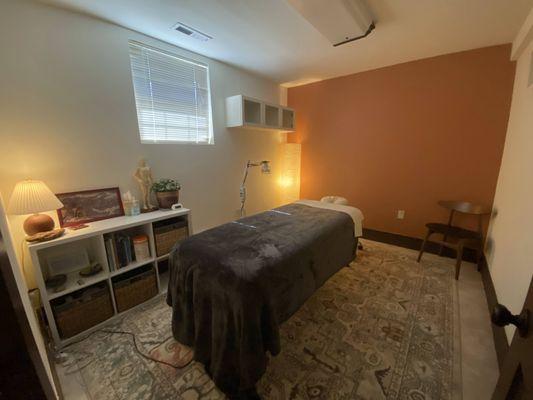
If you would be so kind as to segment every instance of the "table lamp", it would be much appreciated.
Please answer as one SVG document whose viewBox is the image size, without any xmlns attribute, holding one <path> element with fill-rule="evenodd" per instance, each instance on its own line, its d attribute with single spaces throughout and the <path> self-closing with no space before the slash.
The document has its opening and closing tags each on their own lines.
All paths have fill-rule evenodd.
<svg viewBox="0 0 533 400">
<path fill-rule="evenodd" d="M 52 218 L 45 214 L 38 214 L 41 212 L 56 210 L 63 207 L 62 203 L 42 181 L 34 180 L 26 180 L 16 184 L 8 205 L 8 213 L 16 215 L 21 215 L 32 214 L 24 221 L 23 228 L 27 235 L 31 236 L 37 233 L 42 232 L 50 231 L 54 229 L 54 222 Z"/>
</svg>

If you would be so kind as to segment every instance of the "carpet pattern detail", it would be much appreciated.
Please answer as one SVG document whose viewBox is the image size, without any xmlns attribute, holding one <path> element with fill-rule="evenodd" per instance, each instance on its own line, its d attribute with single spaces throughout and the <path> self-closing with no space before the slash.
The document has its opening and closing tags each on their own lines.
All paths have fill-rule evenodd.
<svg viewBox="0 0 533 400">
<path fill-rule="evenodd" d="M 267 372 L 257 386 L 261 398 L 274 400 L 297 399 L 364 399 L 455 400 L 459 398 L 460 376 L 455 372 L 459 363 L 456 319 L 458 318 L 452 260 L 427 254 L 421 264 L 416 263 L 416 251 L 363 240 L 364 248 L 349 268 L 343 268 L 312 296 L 296 314 L 281 327 L 282 351 L 277 357 L 271 357 Z M 108 326 L 105 330 L 121 330 L 135 333 L 139 347 L 145 354 L 184 368 L 177 369 L 148 360 L 135 353 L 131 336 L 99 332 L 65 349 L 70 356 L 69 372 L 79 374 L 90 398 L 99 400 L 132 399 L 191 399 L 214 400 L 224 398 L 199 363 L 191 362 L 192 354 L 190 349 L 174 341 L 170 329 L 171 310 L 159 296 Z"/>
</svg>

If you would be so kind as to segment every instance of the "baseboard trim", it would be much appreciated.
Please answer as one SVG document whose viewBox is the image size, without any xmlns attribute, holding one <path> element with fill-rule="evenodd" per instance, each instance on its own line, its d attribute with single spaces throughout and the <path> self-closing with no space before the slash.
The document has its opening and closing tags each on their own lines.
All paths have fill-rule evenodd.
<svg viewBox="0 0 533 400">
<path fill-rule="evenodd" d="M 423 241 L 422 239 L 369 229 L 363 228 L 363 238 L 419 251 Z M 485 256 L 483 255 L 480 261 L 479 267 L 486 297 L 489 314 L 492 313 L 492 309 L 498 302 L 494 286 L 487 263 Z M 500 371 L 503 365 L 503 362 L 509 348 L 504 328 L 491 324 L 497 357 Z M 462 260 L 477 263 L 476 251 L 469 249 L 465 249 Z M 439 244 L 432 242 L 427 242 L 425 251 L 434 254 L 438 254 L 439 248 Z M 453 250 L 445 248 L 443 252 L 443 256 L 455 258 L 456 256 Z"/>
<path fill-rule="evenodd" d="M 363 228 L 363 238 L 380 242 L 394 245 L 419 251 L 423 241 L 422 239 L 386 232 L 371 229 Z M 463 261 L 477 263 L 477 258 L 475 250 L 465 248 L 463 254 Z M 434 254 L 438 254 L 440 246 L 437 243 L 429 241 L 426 245 L 425 252 Z M 442 256 L 453 258 L 457 257 L 453 249 L 445 248 L 444 247 Z"/>
<path fill-rule="evenodd" d="M 496 293 L 485 256 L 483 256 L 480 265 L 480 271 L 486 297 L 489 314 L 491 314 L 494 307 L 498 303 Z M 497 357 L 500 370 L 502 370 L 504 360 L 509 348 L 509 346 L 504 328 L 491 323 L 491 324 Z"/>
</svg>

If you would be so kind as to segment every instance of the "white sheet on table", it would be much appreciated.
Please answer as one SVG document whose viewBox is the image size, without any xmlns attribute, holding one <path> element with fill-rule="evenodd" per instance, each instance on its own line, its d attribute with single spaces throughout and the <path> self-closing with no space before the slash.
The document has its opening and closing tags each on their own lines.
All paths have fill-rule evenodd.
<svg viewBox="0 0 533 400">
<path fill-rule="evenodd" d="M 362 237 L 362 222 L 364 219 L 362 212 L 358 209 L 354 207 L 345 205 L 330 203 L 321 202 L 321 201 L 303 199 L 295 202 L 296 203 L 302 204 L 314 207 L 338 211 L 343 212 L 349 215 L 353 219 L 354 223 L 355 237 Z"/>
</svg>

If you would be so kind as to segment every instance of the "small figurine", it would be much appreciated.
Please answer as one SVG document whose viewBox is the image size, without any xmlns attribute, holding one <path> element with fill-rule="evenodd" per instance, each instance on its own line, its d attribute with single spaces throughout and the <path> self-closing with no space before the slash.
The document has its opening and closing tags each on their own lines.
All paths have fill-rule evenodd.
<svg viewBox="0 0 533 400">
<path fill-rule="evenodd" d="M 152 211 L 158 209 L 151 204 L 150 199 L 151 188 L 153 181 L 151 169 L 147 164 L 145 158 L 140 158 L 138 166 L 133 176 L 138 183 L 142 194 L 142 198 L 143 202 L 142 212 L 147 212 Z"/>
</svg>

